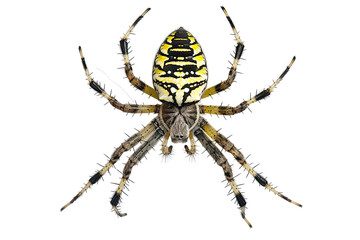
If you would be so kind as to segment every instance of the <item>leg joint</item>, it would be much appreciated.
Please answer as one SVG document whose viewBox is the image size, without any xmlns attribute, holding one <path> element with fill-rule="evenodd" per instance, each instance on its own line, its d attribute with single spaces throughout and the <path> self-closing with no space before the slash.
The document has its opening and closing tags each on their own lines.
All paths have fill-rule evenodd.
<svg viewBox="0 0 360 240">
<path fill-rule="evenodd" d="M 101 172 L 97 172 L 96 174 L 89 179 L 89 182 L 92 184 L 94 184 L 103 176 L 99 173 Z"/>
<path fill-rule="evenodd" d="M 112 206 L 117 206 L 120 200 L 120 194 L 119 194 L 116 192 L 115 192 L 110 202 Z"/>
<path fill-rule="evenodd" d="M 265 186 L 268 184 L 267 180 L 259 174 L 257 173 L 255 177 L 255 178 L 260 185 Z"/>
<path fill-rule="evenodd" d="M 104 90 L 102 88 L 97 82 L 93 81 L 91 81 L 89 85 L 91 85 L 89 86 L 97 92 L 97 93 L 102 94 Z"/>
<path fill-rule="evenodd" d="M 236 195 L 236 199 L 238 203 L 240 206 L 241 207 L 245 206 L 246 204 L 246 202 L 244 198 L 241 193 L 240 193 Z"/>
<path fill-rule="evenodd" d="M 256 101 L 262 100 L 263 99 L 270 95 L 270 91 L 267 89 L 264 90 L 255 96 Z"/>
<path fill-rule="evenodd" d="M 240 45 L 239 43 L 236 47 L 235 57 L 236 59 L 240 59 L 240 58 L 242 54 L 244 49 L 244 45 L 240 43 Z"/>
<path fill-rule="evenodd" d="M 126 39 L 121 39 L 120 42 L 120 46 L 122 54 L 128 54 L 128 43 Z"/>
</svg>

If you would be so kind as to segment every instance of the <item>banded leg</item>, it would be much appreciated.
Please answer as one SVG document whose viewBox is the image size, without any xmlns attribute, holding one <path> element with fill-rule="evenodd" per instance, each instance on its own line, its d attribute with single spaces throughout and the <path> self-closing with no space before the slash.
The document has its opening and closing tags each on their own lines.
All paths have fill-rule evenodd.
<svg viewBox="0 0 360 240">
<path fill-rule="evenodd" d="M 238 188 L 233 178 L 233 175 L 231 167 L 225 157 L 212 141 L 207 137 L 201 129 L 197 129 L 194 133 L 197 138 L 198 138 L 200 142 L 210 155 L 211 155 L 218 165 L 222 167 L 226 178 L 233 191 L 233 192 L 240 207 L 242 217 L 251 228 L 252 226 L 245 216 L 245 210 L 246 202 L 244 198 Z"/>
<path fill-rule="evenodd" d="M 122 217 L 127 215 L 126 213 L 122 213 L 118 210 L 117 206 L 120 200 L 123 189 L 130 176 L 133 166 L 137 164 L 148 152 L 148 151 L 154 147 L 161 137 L 163 137 L 164 133 L 161 129 L 157 129 L 151 137 L 137 149 L 135 151 L 130 157 L 123 169 L 123 175 L 119 185 L 112 198 L 110 202 L 112 206 L 112 207 L 117 214 L 118 216 Z"/>
<path fill-rule="evenodd" d="M 235 26 L 227 12 L 224 7 L 221 7 L 226 16 L 226 17 L 229 22 L 234 33 L 234 34 L 237 44 L 235 51 L 234 59 L 231 67 L 229 72 L 227 80 L 224 81 L 220 83 L 205 90 L 204 94 L 203 94 L 202 98 L 205 98 L 225 90 L 231 86 L 236 76 L 236 72 L 237 66 L 242 54 L 244 49 L 244 45 L 240 38 Z"/>
<path fill-rule="evenodd" d="M 94 184 L 113 166 L 119 159 L 124 152 L 129 150 L 132 148 L 142 140 L 147 138 L 149 135 L 155 131 L 155 123 L 155 119 L 137 133 L 130 137 L 115 150 L 110 159 L 101 170 L 100 170 L 96 173 L 89 179 L 87 183 L 75 197 L 68 203 L 61 208 L 61 212 L 62 211 L 67 207 L 74 202 L 90 187 Z"/>
<path fill-rule="evenodd" d="M 302 205 L 290 199 L 279 192 L 271 186 L 270 185 L 266 179 L 258 173 L 246 162 L 245 158 L 241 152 L 235 147 L 233 143 L 229 141 L 226 137 L 217 131 L 203 118 L 199 120 L 202 127 L 202 128 L 208 136 L 214 140 L 223 148 L 228 152 L 232 154 L 237 161 L 238 162 L 249 172 L 260 185 L 268 189 L 287 201 L 292 203 L 300 207 L 302 207 Z"/>
<path fill-rule="evenodd" d="M 115 99 L 115 98 L 110 95 L 96 82 L 95 82 L 91 76 L 86 64 L 85 59 L 83 55 L 81 47 L 79 47 L 79 52 L 81 57 L 82 63 L 84 69 L 91 88 L 104 97 L 108 100 L 111 105 L 120 110 L 125 112 L 132 113 L 158 113 L 160 105 L 149 105 L 127 104 L 122 104 Z"/>
<path fill-rule="evenodd" d="M 212 114 L 225 115 L 233 115 L 241 112 L 248 108 L 249 105 L 255 102 L 263 99 L 270 95 L 271 93 L 277 85 L 285 76 L 286 75 L 293 64 L 296 58 L 295 56 L 294 56 L 290 63 L 279 77 L 271 86 L 257 94 L 253 97 L 248 100 L 243 102 L 237 106 L 236 107 L 224 106 L 210 106 L 212 105 L 207 106 L 205 105 L 199 106 L 203 114 L 204 113 Z"/>
<path fill-rule="evenodd" d="M 157 93 L 156 92 L 153 88 L 146 84 L 138 78 L 135 77 L 133 73 L 132 66 L 130 62 L 129 55 L 128 40 L 129 36 L 136 25 L 144 16 L 150 9 L 151 8 L 149 8 L 144 11 L 142 15 L 138 17 L 120 41 L 120 46 L 122 54 L 124 59 L 124 63 L 125 67 L 124 67 L 126 75 L 132 85 L 141 91 L 156 99 L 158 99 Z"/>
<path fill-rule="evenodd" d="M 163 154 L 166 155 L 170 154 L 172 152 L 172 148 L 173 148 L 171 144 L 171 146 L 167 146 L 168 140 L 170 136 L 170 132 L 168 132 L 170 131 L 166 132 L 164 139 L 162 143 L 162 149 L 161 149 Z"/>
<path fill-rule="evenodd" d="M 192 132 L 190 130 L 189 135 L 190 145 L 190 149 L 187 145 L 184 146 L 186 151 L 189 155 L 191 155 L 195 154 L 196 150 L 196 147 L 194 137 Z"/>
</svg>

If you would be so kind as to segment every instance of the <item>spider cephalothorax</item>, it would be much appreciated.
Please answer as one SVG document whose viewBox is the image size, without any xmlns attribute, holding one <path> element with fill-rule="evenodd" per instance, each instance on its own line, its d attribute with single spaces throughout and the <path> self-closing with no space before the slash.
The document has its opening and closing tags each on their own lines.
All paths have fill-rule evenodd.
<svg viewBox="0 0 360 240">
<path fill-rule="evenodd" d="M 128 53 L 128 37 L 135 26 L 150 9 L 146 10 L 134 23 L 120 41 L 120 45 L 125 64 L 125 72 L 131 84 L 148 95 L 162 102 L 161 105 L 122 104 L 109 94 L 91 77 L 80 47 L 79 49 L 83 66 L 91 88 L 104 97 L 116 108 L 128 113 L 153 113 L 158 114 L 151 122 L 120 145 L 114 152 L 107 163 L 91 177 L 85 186 L 74 198 L 60 210 L 63 210 L 81 196 L 87 189 L 98 181 L 119 159 L 124 152 L 133 149 L 137 144 L 141 144 L 130 157 L 124 167 L 121 180 L 110 202 L 114 211 L 120 216 L 125 216 L 127 213 L 121 213 L 118 207 L 124 188 L 129 179 L 133 166 L 137 164 L 158 141 L 163 137 L 162 153 L 166 155 L 172 152 L 172 146 L 167 146 L 169 138 L 175 143 L 185 143 L 189 138 L 190 148 L 185 144 L 185 149 L 188 154 L 194 154 L 196 151 L 194 138 L 197 138 L 201 144 L 223 170 L 225 177 L 235 196 L 236 200 L 240 207 L 242 217 L 251 228 L 251 224 L 245 217 L 245 210 L 246 202 L 235 182 L 231 167 L 226 158 L 216 145 L 217 144 L 226 151 L 232 154 L 237 162 L 262 186 L 268 189 L 284 199 L 298 206 L 302 206 L 291 200 L 279 192 L 269 184 L 267 180 L 258 173 L 249 165 L 241 152 L 223 135 L 212 127 L 201 115 L 205 114 L 232 115 L 244 111 L 251 104 L 267 97 L 287 73 L 295 60 L 295 57 L 275 82 L 269 87 L 235 107 L 222 106 L 198 105 L 200 99 L 213 95 L 229 88 L 235 79 L 237 66 L 242 54 L 244 46 L 232 21 L 224 8 L 222 8 L 233 30 L 237 44 L 235 50 L 233 62 L 226 80 L 206 89 L 208 75 L 205 58 L 200 46 L 194 37 L 182 27 L 171 33 L 162 44 L 155 58 L 153 73 L 153 81 L 155 89 L 149 86 L 134 76 Z"/>
<path fill-rule="evenodd" d="M 177 143 L 183 143 L 187 142 L 189 136 L 190 130 L 191 132 L 198 122 L 200 114 L 199 106 L 194 104 L 186 106 L 180 107 L 180 108 L 170 104 L 162 104 L 160 110 L 160 115 L 159 113 L 160 121 L 164 124 L 162 124 L 166 130 L 170 132 L 172 142 Z"/>
</svg>

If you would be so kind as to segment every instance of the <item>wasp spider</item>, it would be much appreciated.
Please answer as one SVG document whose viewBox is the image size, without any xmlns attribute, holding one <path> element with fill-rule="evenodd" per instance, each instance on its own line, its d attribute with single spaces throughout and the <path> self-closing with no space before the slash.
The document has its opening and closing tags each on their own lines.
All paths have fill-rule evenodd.
<svg viewBox="0 0 360 240">
<path fill-rule="evenodd" d="M 152 97 L 162 102 L 162 104 L 152 105 L 122 104 L 104 90 L 91 76 L 86 64 L 81 48 L 79 47 L 82 63 L 91 88 L 104 97 L 116 108 L 128 113 L 157 113 L 156 117 L 147 125 L 120 145 L 114 152 L 103 168 L 93 175 L 82 189 L 71 201 L 61 208 L 62 211 L 81 196 L 87 189 L 98 181 L 119 159 L 124 152 L 129 150 L 140 143 L 140 145 L 130 157 L 124 167 L 121 180 L 110 202 L 114 211 L 120 216 L 127 216 L 119 211 L 118 206 L 121 196 L 132 171 L 133 166 L 137 164 L 160 139 L 164 138 L 162 145 L 162 153 L 166 155 L 172 153 L 172 146 L 166 145 L 170 137 L 173 143 L 186 143 L 189 139 L 190 147 L 185 145 L 185 149 L 188 154 L 195 154 L 195 137 L 222 169 L 240 207 L 242 217 L 251 228 L 251 224 L 245 217 L 245 210 L 246 202 L 234 180 L 232 170 L 226 158 L 214 142 L 233 155 L 237 162 L 252 175 L 259 184 L 273 192 L 287 201 L 301 207 L 301 205 L 291 200 L 273 188 L 264 177 L 255 171 L 247 162 L 243 155 L 234 144 L 218 131 L 214 129 L 202 115 L 206 114 L 231 115 L 244 111 L 251 104 L 267 97 L 287 73 L 294 62 L 295 56 L 280 76 L 271 86 L 235 107 L 202 105 L 197 103 L 202 99 L 223 91 L 230 87 L 235 78 L 238 63 L 244 49 L 244 46 L 232 21 L 224 7 L 221 7 L 234 33 L 237 43 L 233 62 L 226 80 L 207 89 L 208 72 L 205 57 L 199 44 L 193 35 L 181 27 L 170 34 L 161 45 L 155 57 L 153 69 L 153 88 L 134 76 L 128 53 L 128 37 L 136 25 L 151 8 L 146 9 L 142 15 L 138 17 L 120 41 L 121 50 L 124 60 L 124 67 L 126 75 L 132 85 Z"/>
</svg>

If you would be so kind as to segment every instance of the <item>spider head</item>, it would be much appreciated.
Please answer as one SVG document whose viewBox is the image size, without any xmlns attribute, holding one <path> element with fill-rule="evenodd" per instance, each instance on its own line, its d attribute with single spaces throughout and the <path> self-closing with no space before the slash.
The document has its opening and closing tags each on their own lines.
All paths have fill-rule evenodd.
<svg viewBox="0 0 360 240">
<path fill-rule="evenodd" d="M 176 118 L 170 129 L 170 133 L 171 139 L 173 143 L 186 143 L 189 136 L 189 127 L 184 118 L 180 113 Z"/>
</svg>

